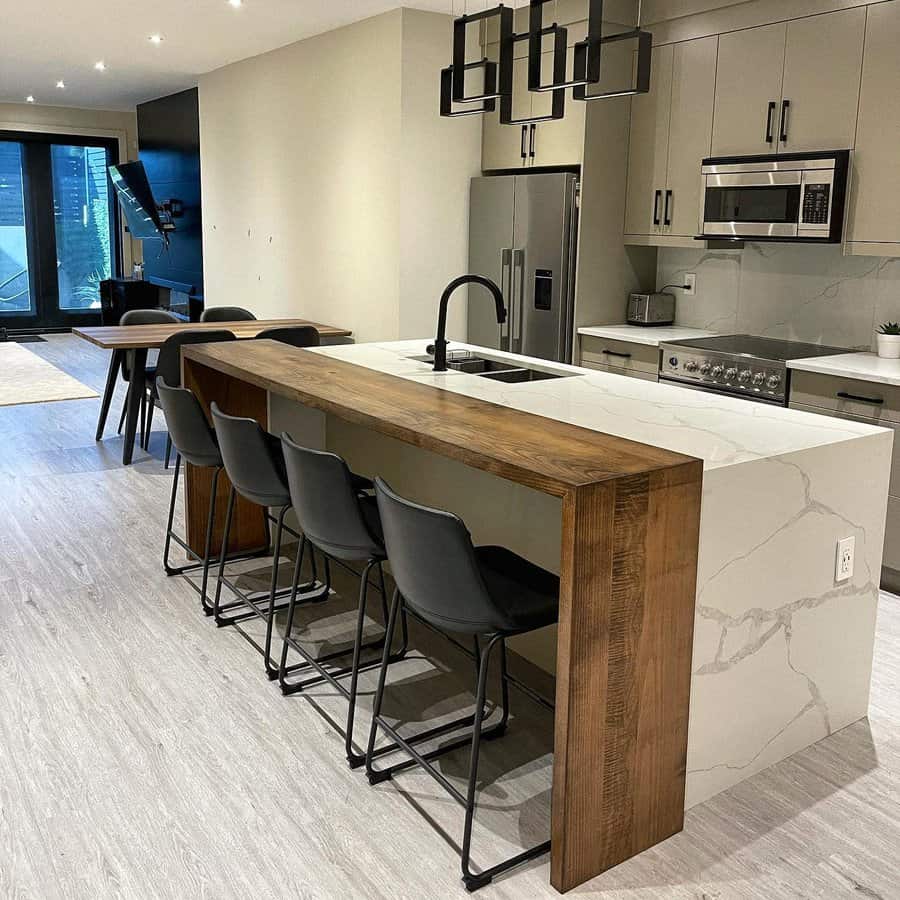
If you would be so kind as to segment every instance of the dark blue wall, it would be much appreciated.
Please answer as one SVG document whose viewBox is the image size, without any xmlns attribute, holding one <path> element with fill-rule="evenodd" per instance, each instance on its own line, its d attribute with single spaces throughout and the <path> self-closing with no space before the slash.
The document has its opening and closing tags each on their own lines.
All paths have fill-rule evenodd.
<svg viewBox="0 0 900 900">
<path fill-rule="evenodd" d="M 170 235 L 170 247 L 167 253 L 158 242 L 144 242 L 145 278 L 152 281 L 173 282 L 192 286 L 195 296 L 203 296 L 202 221 L 198 90 L 192 89 L 137 106 L 139 156 L 145 167 L 156 202 L 161 204 L 173 198 L 182 202 L 184 215 L 175 220 L 176 231 Z"/>
</svg>

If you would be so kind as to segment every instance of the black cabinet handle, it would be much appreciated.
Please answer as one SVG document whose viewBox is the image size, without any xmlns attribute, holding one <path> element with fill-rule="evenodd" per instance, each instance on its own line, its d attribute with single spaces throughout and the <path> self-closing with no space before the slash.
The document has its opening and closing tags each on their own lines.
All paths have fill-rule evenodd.
<svg viewBox="0 0 900 900">
<path fill-rule="evenodd" d="M 849 400 L 875 405 L 884 405 L 884 399 L 882 398 L 861 396 L 841 391 L 842 392 L 837 392 L 836 397 L 840 399 Z"/>
<path fill-rule="evenodd" d="M 526 142 L 527 128 L 526 125 L 521 125 L 521 137 L 520 154 L 523 161 L 527 158 Z"/>
<path fill-rule="evenodd" d="M 780 122 L 780 141 L 785 143 L 788 139 L 787 130 L 787 114 L 790 107 L 790 100 L 784 99 L 782 103 Z"/>
<path fill-rule="evenodd" d="M 659 206 L 662 194 L 662 190 L 655 190 L 654 201 L 653 224 L 658 227 L 660 223 L 659 210 Z"/>
<path fill-rule="evenodd" d="M 630 353 L 624 353 L 605 349 L 601 351 L 603 355 L 618 357 L 624 359 L 630 359 L 633 355 Z"/>
<path fill-rule="evenodd" d="M 529 151 L 529 155 L 531 159 L 534 159 L 536 154 L 535 146 L 536 140 L 536 124 L 531 124 L 530 128 L 531 130 L 530 136 Z"/>
<path fill-rule="evenodd" d="M 777 105 L 775 101 L 769 101 L 768 106 L 766 125 L 766 143 L 772 144 L 774 139 L 773 132 L 773 115 Z"/>
<path fill-rule="evenodd" d="M 673 196 L 673 192 L 670 188 L 665 191 L 665 200 L 663 222 L 665 226 L 671 226 L 670 207 L 670 202 Z"/>
</svg>

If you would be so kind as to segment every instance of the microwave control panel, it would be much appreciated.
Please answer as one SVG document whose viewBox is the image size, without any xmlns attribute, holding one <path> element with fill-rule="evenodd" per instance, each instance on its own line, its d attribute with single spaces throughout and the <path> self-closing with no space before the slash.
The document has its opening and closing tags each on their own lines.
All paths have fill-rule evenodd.
<svg viewBox="0 0 900 900">
<path fill-rule="evenodd" d="M 827 225 L 829 221 L 829 205 L 831 184 L 826 183 L 810 183 L 805 185 L 802 208 L 802 225 Z"/>
</svg>

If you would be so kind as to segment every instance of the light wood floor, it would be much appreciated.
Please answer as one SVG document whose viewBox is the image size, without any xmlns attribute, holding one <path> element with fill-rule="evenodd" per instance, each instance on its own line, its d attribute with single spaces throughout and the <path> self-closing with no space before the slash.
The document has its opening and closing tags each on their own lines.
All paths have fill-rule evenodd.
<svg viewBox="0 0 900 900">
<path fill-rule="evenodd" d="M 460 811 L 424 774 L 412 772 L 374 790 L 344 764 L 342 740 L 327 720 L 342 718 L 344 707 L 329 688 L 286 699 L 262 675 L 261 660 L 234 630 L 218 630 L 198 612 L 196 596 L 184 582 L 162 576 L 159 557 L 171 474 L 162 469 L 163 433 L 155 434 L 150 457 L 138 453 L 134 467 L 122 469 L 120 440 L 93 441 L 98 400 L 0 408 L 0 896 L 14 898 L 427 898 L 463 897 L 455 848 L 462 827 Z M 575 891 L 575 895 L 616 900 L 644 898 L 900 898 L 900 600 L 882 596 L 870 717 L 689 812 L 683 833 Z M 486 745 L 475 859 L 487 864 L 547 835 L 552 737 L 549 716 L 514 694 L 514 718 L 507 739 Z M 417 653 L 393 672 L 387 709 L 398 720 L 415 722 L 465 709 L 471 668 L 462 655 L 416 635 Z M 68 335 L 27 347 L 89 385 L 102 390 L 107 357 Z M 338 602 L 306 615 L 310 642 L 331 646 L 345 637 L 354 583 L 344 579 Z M 520 871 L 480 892 L 485 899 L 552 897 L 546 861 Z M 446 757 L 442 770 L 453 779 L 465 778 L 465 753 Z"/>
</svg>

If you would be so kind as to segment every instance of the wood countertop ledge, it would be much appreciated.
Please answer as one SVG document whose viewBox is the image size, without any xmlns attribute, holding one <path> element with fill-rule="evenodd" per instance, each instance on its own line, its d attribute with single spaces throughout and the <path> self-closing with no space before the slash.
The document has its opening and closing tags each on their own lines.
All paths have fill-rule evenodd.
<svg viewBox="0 0 900 900">
<path fill-rule="evenodd" d="M 186 347 L 183 352 L 186 359 L 354 423 L 359 424 L 555 496 L 564 496 L 570 489 L 618 478 L 685 466 L 702 468 L 702 462 L 692 457 L 468 397 L 270 341 L 258 341 L 251 344 L 211 344 Z"/>
</svg>

